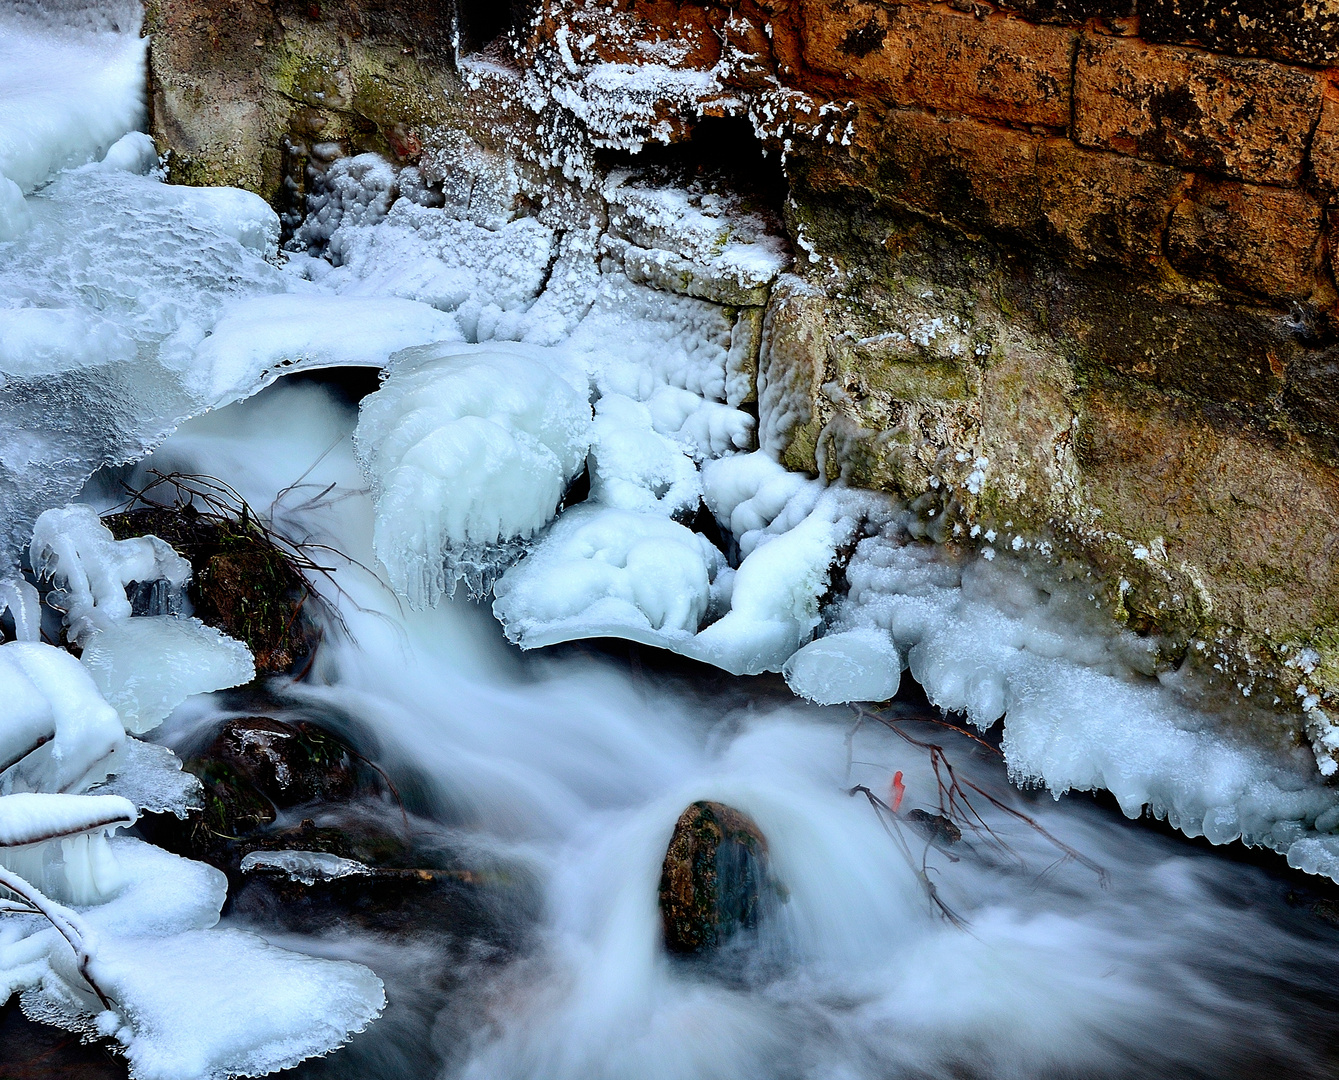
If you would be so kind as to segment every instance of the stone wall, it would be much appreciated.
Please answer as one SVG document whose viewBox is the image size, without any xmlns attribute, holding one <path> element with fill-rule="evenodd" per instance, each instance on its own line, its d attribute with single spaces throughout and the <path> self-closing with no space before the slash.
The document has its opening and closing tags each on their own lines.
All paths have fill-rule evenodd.
<svg viewBox="0 0 1339 1080">
<path fill-rule="evenodd" d="M 598 228 L 609 212 L 598 193 L 606 170 L 661 142 L 694 146 L 708 119 L 735 118 L 784 168 L 784 219 L 798 258 L 793 273 L 748 303 L 767 302 L 756 388 L 762 445 L 793 467 L 895 491 L 951 525 L 946 542 L 1009 544 L 1073 573 L 1088 573 L 1115 617 L 1162 640 L 1169 665 L 1188 657 L 1226 687 L 1296 710 L 1296 690 L 1339 698 L 1339 310 L 1332 254 L 1339 227 L 1339 93 L 1327 66 L 1339 59 L 1339 0 L 746 0 L 733 4 L 668 0 L 557 0 L 510 7 L 510 30 L 485 43 L 476 3 L 254 0 L 154 0 L 149 18 L 155 133 L 178 181 L 243 183 L 296 213 L 308 174 L 324 155 L 370 149 L 432 169 L 462 138 L 514 161 L 533 205 L 579 207 Z"/>
</svg>

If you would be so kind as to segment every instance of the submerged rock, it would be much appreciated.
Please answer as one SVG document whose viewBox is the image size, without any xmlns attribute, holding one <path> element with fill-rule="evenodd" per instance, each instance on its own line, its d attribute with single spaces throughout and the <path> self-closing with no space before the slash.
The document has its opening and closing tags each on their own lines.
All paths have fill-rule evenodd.
<svg viewBox="0 0 1339 1080">
<path fill-rule="evenodd" d="M 949 818 L 940 814 L 933 814 L 918 807 L 906 813 L 905 820 L 928 842 L 937 846 L 954 845 L 962 839 L 961 829 Z"/>
<path fill-rule="evenodd" d="M 339 803 L 364 791 L 376 793 L 375 778 L 361 774 L 355 753 L 337 739 L 312 723 L 289 724 L 267 716 L 230 718 L 205 750 L 188 758 L 184 767 L 203 782 L 203 813 L 184 822 L 166 819 L 160 822 L 145 822 L 154 842 L 175 852 L 210 863 L 233 874 L 242 855 L 259 841 L 258 834 L 273 827 L 283 810 L 311 803 Z"/>
<path fill-rule="evenodd" d="M 289 724 L 267 716 L 250 716 L 229 719 L 203 757 L 215 762 L 225 764 L 245 777 L 254 788 L 282 808 L 318 799 L 335 800 L 352 796 L 357 786 L 353 754 L 342 742 L 310 723 Z"/>
<path fill-rule="evenodd" d="M 698 954 L 717 948 L 741 930 L 757 927 L 767 882 L 767 842 L 756 823 L 746 815 L 720 803 L 700 801 L 689 806 L 678 819 L 663 864 L 659 895 L 665 943 L 671 953 Z"/>
</svg>

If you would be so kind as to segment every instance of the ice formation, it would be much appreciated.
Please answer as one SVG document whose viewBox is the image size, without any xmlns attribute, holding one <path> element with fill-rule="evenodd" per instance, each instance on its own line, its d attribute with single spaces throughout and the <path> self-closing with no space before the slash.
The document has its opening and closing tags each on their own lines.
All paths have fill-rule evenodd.
<svg viewBox="0 0 1339 1080">
<path fill-rule="evenodd" d="M 375 548 L 395 587 L 414 604 L 433 604 L 463 576 L 477 593 L 491 585 L 495 549 L 511 551 L 551 519 L 566 488 L 583 466 L 590 441 L 591 410 L 585 394 L 556 372 L 543 349 L 498 345 L 485 348 L 434 346 L 405 351 L 397 356 L 381 389 L 362 402 L 357 435 L 358 455 L 373 488 L 376 507 Z"/>
<path fill-rule="evenodd" d="M 319 881 L 330 881 L 352 876 L 369 876 L 372 871 L 363 863 L 322 852 L 295 850 L 276 851 L 253 851 L 244 856 L 239 868 L 243 874 L 259 871 L 270 871 L 280 873 L 289 879 L 309 886 Z"/>
<path fill-rule="evenodd" d="M 529 648 L 584 637 L 613 636 L 686 650 L 730 574 L 723 556 L 704 538 L 663 515 L 583 504 L 563 513 L 535 550 L 498 581 L 494 609 L 511 639 Z"/>
<path fill-rule="evenodd" d="M 855 629 L 826 635 L 805 645 L 793 653 L 784 664 L 783 670 L 787 683 L 797 695 L 820 704 L 830 705 L 851 702 L 880 702 L 895 697 L 900 684 L 901 659 L 895 646 L 887 636 L 868 629 Z"/>
<path fill-rule="evenodd" d="M 42 916 L 11 913 L 0 919 L 0 994 L 18 993 L 26 1014 L 79 1032 L 111 1039 L 120 1045 L 134 1080 L 219 1080 L 238 1075 L 264 1075 L 335 1048 L 378 1016 L 386 1001 L 381 981 L 363 966 L 294 954 L 237 929 L 214 929 L 227 889 L 223 873 L 129 839 L 112 839 L 106 851 L 119 868 L 122 883 L 116 893 L 76 915 L 91 955 L 81 971 L 68 941 Z"/>
<path fill-rule="evenodd" d="M 94 635 L 80 657 L 105 699 L 117 710 L 127 732 L 138 734 L 154 729 L 189 696 L 248 683 L 255 677 L 254 660 L 246 646 L 193 618 L 160 616 L 130 618 L 117 622 Z"/>
<path fill-rule="evenodd" d="M 0 647 L 0 681 L 6 706 L 0 725 L 0 779 L 0 792 L 28 791 L 75 792 L 106 776 L 111 756 L 122 746 L 126 733 L 114 709 L 103 700 L 87 670 L 71 654 L 41 642 L 12 642 Z"/>
<path fill-rule="evenodd" d="M 32 191 L 57 169 L 99 156 L 140 120 L 144 111 L 145 42 L 137 33 L 140 14 L 126 5 L 111 5 L 108 13 L 120 7 L 121 25 L 113 14 L 104 25 L 69 26 L 18 11 L 0 14 L 0 174 L 23 192 Z M 5 239 L 3 228 L 6 185 L 0 182 L 0 240 Z"/>
<path fill-rule="evenodd" d="M 386 1002 L 380 980 L 366 967 L 287 953 L 246 932 L 214 930 L 227 888 L 222 873 L 131 840 L 107 838 L 111 830 L 134 822 L 141 810 L 187 815 L 200 789 L 169 750 L 126 737 L 155 726 L 188 696 L 247 681 L 255 674 L 247 647 L 190 618 L 133 615 L 125 590 L 130 581 L 160 581 L 180 589 L 191 567 L 157 537 L 116 541 L 90 506 L 74 504 L 42 514 L 33 536 L 33 565 L 58 581 L 51 597 L 66 610 L 70 635 L 84 644 L 82 658 L 40 641 L 13 641 L 0 648 L 0 693 L 8 704 L 0 728 L 0 886 L 10 899 L 0 900 L 0 1000 L 18 992 L 27 1015 L 119 1043 L 135 1080 L 194 1080 L 265 1074 L 334 1048 L 377 1016 Z"/>
<path fill-rule="evenodd" d="M 191 574 L 191 565 L 162 540 L 152 535 L 117 541 L 90 505 L 72 504 L 45 512 L 37 519 L 30 548 L 30 562 L 39 579 L 51 579 L 55 587 L 46 602 L 64 613 L 69 639 L 83 646 L 94 635 L 130 617 L 132 607 L 125 588 L 133 582 L 146 583 L 165 581 L 170 589 L 182 590 Z"/>
<path fill-rule="evenodd" d="M 304 292 L 251 298 L 230 303 L 195 351 L 188 384 L 201 399 L 217 406 L 254 392 L 281 375 L 296 369 L 344 366 L 383 367 L 395 351 L 426 342 L 461 340 L 454 321 L 426 304 L 398 298 L 341 298 Z"/>
</svg>

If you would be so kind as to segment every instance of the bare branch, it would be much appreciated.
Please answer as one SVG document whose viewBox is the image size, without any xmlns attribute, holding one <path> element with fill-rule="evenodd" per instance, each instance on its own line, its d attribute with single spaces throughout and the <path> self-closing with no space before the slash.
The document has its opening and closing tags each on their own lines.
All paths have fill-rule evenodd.
<svg viewBox="0 0 1339 1080">
<path fill-rule="evenodd" d="M 81 921 L 75 913 L 45 896 L 22 877 L 0 865 L 0 886 L 12 893 L 32 909 L 31 913 L 37 913 L 45 917 L 67 942 L 75 954 L 77 968 L 81 976 L 93 991 L 105 1009 L 112 1009 L 113 1003 L 97 984 L 89 970 L 93 956 L 85 940 L 86 934 L 81 925 Z M 7 904 L 1 911 L 14 914 L 17 905 Z"/>
</svg>

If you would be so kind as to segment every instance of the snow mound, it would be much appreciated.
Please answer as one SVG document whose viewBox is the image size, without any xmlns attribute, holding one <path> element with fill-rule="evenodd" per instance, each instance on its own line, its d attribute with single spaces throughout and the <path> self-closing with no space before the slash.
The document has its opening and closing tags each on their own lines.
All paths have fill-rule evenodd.
<svg viewBox="0 0 1339 1080">
<path fill-rule="evenodd" d="M 381 389 L 362 401 L 356 439 L 359 460 L 372 486 L 376 509 L 374 546 L 394 588 L 415 605 L 432 605 L 463 576 L 476 594 L 486 593 L 493 570 L 492 552 L 502 546 L 501 567 L 515 557 L 516 547 L 551 519 L 566 488 L 584 464 L 590 441 L 591 411 L 585 395 L 553 370 L 549 353 L 536 347 L 491 345 L 487 346 L 431 346 L 398 354 Z"/>
<path fill-rule="evenodd" d="M 189 696 L 244 684 L 255 678 L 254 660 L 246 645 L 193 618 L 159 616 L 130 618 L 111 625 L 94 636 L 80 657 L 101 693 L 118 712 L 127 731 L 138 735 L 156 727 Z"/>
<path fill-rule="evenodd" d="M 0 16 L 0 174 L 23 191 L 32 191 L 58 169 L 97 158 L 130 129 L 138 125 L 144 113 L 145 41 L 139 37 L 136 25 L 125 25 L 120 33 L 55 26 L 13 13 Z"/>
<path fill-rule="evenodd" d="M 84 832 L 133 824 L 138 818 L 137 808 L 127 799 L 112 795 L 93 796 L 47 793 L 21 793 L 0 797 L 0 848 L 11 848 L 42 843 L 50 839 Z"/>
</svg>

